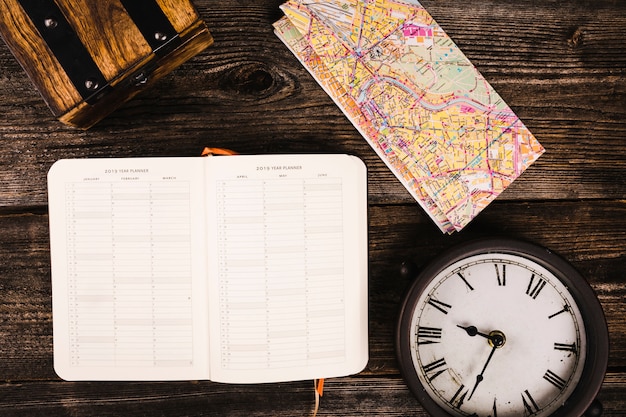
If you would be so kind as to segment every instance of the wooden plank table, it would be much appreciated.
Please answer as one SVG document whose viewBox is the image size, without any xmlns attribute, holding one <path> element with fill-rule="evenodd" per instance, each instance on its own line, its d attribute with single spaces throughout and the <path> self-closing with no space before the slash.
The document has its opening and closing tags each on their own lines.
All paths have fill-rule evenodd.
<svg viewBox="0 0 626 417">
<path fill-rule="evenodd" d="M 205 145 L 226 147 L 250 154 L 323 152 L 355 154 L 364 160 L 369 169 L 370 362 L 360 375 L 328 380 L 318 416 L 426 416 L 401 379 L 394 354 L 394 328 L 400 301 L 409 282 L 398 273 L 403 260 L 411 260 L 419 267 L 450 246 L 481 236 L 497 234 L 531 240 L 565 256 L 589 279 L 605 310 L 611 338 L 609 368 L 600 396 L 606 416 L 626 416 L 626 274 L 626 3 L 618 0 L 516 1 L 477 0 L 470 2 L 423 0 L 430 12 L 548 150 L 534 165 L 464 230 L 451 236 L 443 235 L 418 206 L 337 107 L 273 33 L 271 24 L 280 17 L 279 0 L 196 0 L 196 5 L 214 35 L 215 44 L 90 130 L 79 131 L 56 122 L 6 46 L 0 43 L 0 308 L 0 415 L 5 416 L 298 416 L 311 415 L 313 403 L 312 381 L 276 384 L 230 385 L 207 382 L 130 383 L 62 382 L 52 368 L 52 327 L 46 172 L 56 159 L 87 157 L 197 156 Z"/>
</svg>

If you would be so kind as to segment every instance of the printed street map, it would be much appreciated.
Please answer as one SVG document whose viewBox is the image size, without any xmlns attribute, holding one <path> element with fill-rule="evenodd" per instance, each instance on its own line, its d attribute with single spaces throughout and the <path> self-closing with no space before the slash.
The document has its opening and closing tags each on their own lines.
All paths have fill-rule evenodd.
<svg viewBox="0 0 626 417">
<path fill-rule="evenodd" d="M 342 110 L 378 154 L 432 218 L 442 231 L 449 233 L 461 230 L 531 164 L 543 153 L 544 149 L 518 118 L 423 7 L 416 0 L 291 0 L 280 6 L 286 16 L 274 24 L 276 34 L 291 50 Z"/>
</svg>

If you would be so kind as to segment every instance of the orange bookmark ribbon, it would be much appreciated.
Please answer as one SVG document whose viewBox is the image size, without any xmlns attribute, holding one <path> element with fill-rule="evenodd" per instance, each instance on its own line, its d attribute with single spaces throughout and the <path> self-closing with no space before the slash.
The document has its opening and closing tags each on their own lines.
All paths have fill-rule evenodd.
<svg viewBox="0 0 626 417">
<path fill-rule="evenodd" d="M 201 156 L 224 155 L 236 155 L 238 154 L 234 151 L 227 149 L 223 148 L 205 147 L 202 152 Z"/>
<path fill-rule="evenodd" d="M 321 396 L 323 396 L 324 380 L 323 378 L 319 379 L 314 380 L 315 398 L 315 407 L 313 413 L 313 417 L 315 417 L 316 416 L 319 409 L 320 399 Z"/>
</svg>

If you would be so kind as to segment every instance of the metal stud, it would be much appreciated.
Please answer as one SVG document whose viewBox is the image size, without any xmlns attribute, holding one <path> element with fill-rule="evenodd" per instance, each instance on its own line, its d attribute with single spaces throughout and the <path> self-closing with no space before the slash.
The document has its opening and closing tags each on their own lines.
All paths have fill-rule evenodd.
<svg viewBox="0 0 626 417">
<path fill-rule="evenodd" d="M 45 27 L 49 29 L 53 29 L 57 27 L 58 26 L 58 22 L 56 19 L 52 18 L 46 18 L 44 21 L 44 23 Z"/>
<path fill-rule="evenodd" d="M 84 84 L 87 89 L 91 91 L 97 90 L 99 86 L 99 82 L 96 80 L 92 78 L 90 78 L 86 80 Z"/>
<path fill-rule="evenodd" d="M 167 36 L 165 33 L 161 32 L 155 32 L 154 37 L 157 40 L 162 42 L 166 40 L 167 40 Z"/>
<path fill-rule="evenodd" d="M 134 76 L 134 81 L 135 81 L 134 85 L 138 87 L 145 85 L 148 81 L 148 76 L 144 71 L 140 72 Z"/>
</svg>

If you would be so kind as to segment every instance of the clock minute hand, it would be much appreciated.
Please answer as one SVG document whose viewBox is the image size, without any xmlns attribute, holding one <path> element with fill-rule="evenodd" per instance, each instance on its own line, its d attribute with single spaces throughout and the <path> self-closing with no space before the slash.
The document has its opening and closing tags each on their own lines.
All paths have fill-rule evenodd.
<svg viewBox="0 0 626 417">
<path fill-rule="evenodd" d="M 479 384 L 483 381 L 484 377 L 483 375 L 487 368 L 495 352 L 498 347 L 498 345 L 494 345 L 484 366 L 480 374 L 478 375 L 477 375 L 475 384 L 468 398 L 468 402 L 471 399 Z"/>
</svg>

